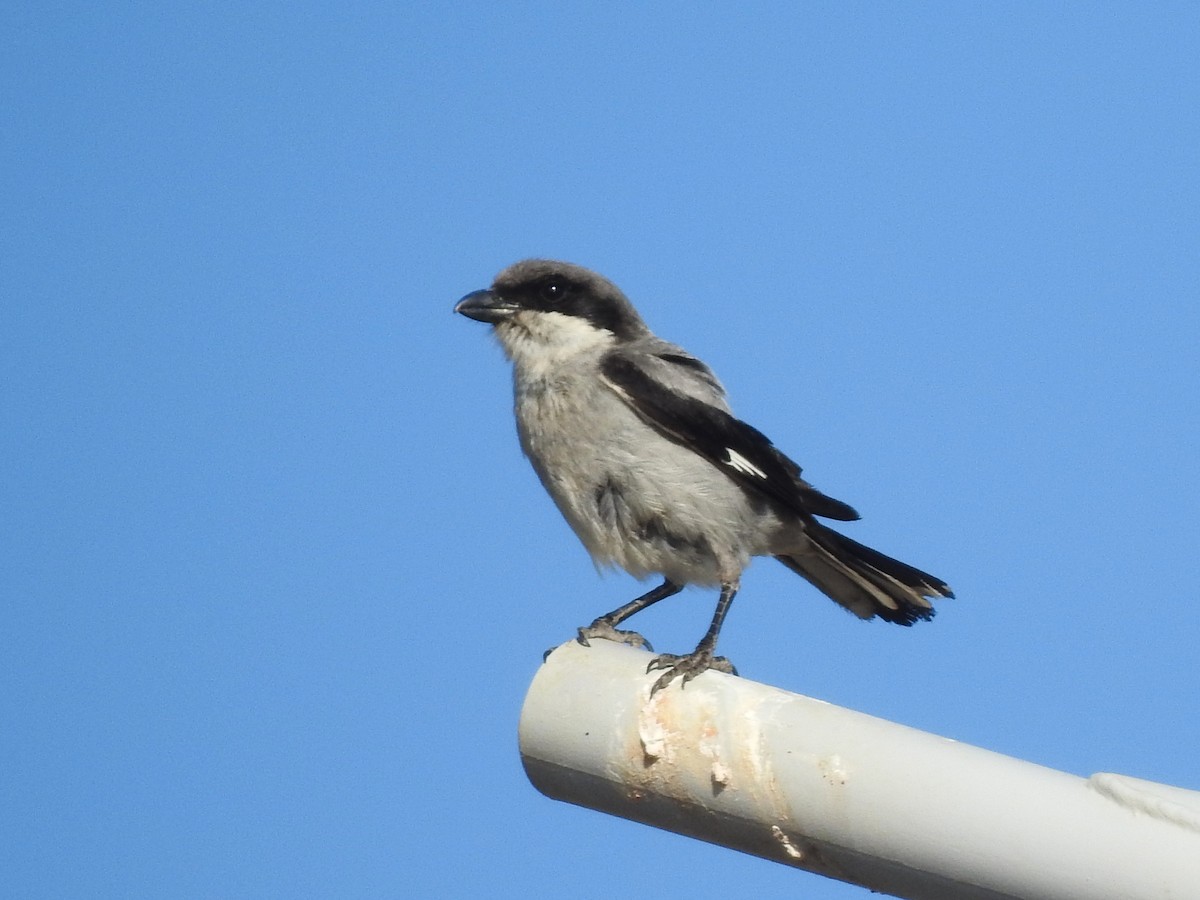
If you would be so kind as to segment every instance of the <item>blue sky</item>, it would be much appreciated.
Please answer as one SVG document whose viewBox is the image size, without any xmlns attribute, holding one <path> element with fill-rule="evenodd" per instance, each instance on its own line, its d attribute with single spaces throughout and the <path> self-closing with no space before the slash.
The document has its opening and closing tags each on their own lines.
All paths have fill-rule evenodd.
<svg viewBox="0 0 1200 900">
<path fill-rule="evenodd" d="M 541 798 L 524 780 L 516 750 L 516 717 L 543 650 L 640 590 L 627 575 L 598 575 L 521 458 L 512 427 L 508 368 L 484 327 L 451 314 L 452 303 L 522 256 L 562 257 L 603 271 L 624 288 L 656 331 L 706 358 L 726 382 L 738 413 L 774 438 L 817 486 L 864 513 L 848 533 L 946 578 L 958 593 L 931 624 L 905 629 L 854 620 L 781 567 L 765 560 L 749 569 L 720 645 L 746 676 L 1080 775 L 1109 770 L 1200 789 L 1200 624 L 1197 620 L 1200 274 L 1200 13 L 1193 4 L 741 4 L 716 10 L 614 3 L 556 4 L 15 4 L 0 11 L 0 176 L 5 212 L 0 230 L 0 655 L 0 869 L 14 897 L 626 896 L 855 898 L 862 890 Z M 691 590 L 635 620 L 661 650 L 689 650 L 707 625 L 714 597 Z"/>
</svg>

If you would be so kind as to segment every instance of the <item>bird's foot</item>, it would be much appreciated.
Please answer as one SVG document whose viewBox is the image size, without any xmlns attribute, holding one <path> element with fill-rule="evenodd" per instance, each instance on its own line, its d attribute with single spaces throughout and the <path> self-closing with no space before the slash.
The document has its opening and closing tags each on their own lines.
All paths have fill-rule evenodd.
<svg viewBox="0 0 1200 900">
<path fill-rule="evenodd" d="M 647 666 L 647 672 L 665 670 L 652 687 L 650 693 L 651 697 L 659 690 L 665 687 L 676 677 L 682 676 L 681 688 L 698 675 L 710 669 L 737 676 L 737 670 L 727 658 L 713 656 L 711 649 L 698 648 L 693 653 L 685 655 L 661 654 L 655 657 Z"/>
<path fill-rule="evenodd" d="M 589 641 L 594 638 L 608 640 L 626 644 L 652 651 L 653 649 L 649 642 L 639 633 L 629 630 L 620 630 L 604 619 L 595 619 L 591 625 L 579 628 L 577 641 L 584 646 L 590 646 Z"/>
</svg>

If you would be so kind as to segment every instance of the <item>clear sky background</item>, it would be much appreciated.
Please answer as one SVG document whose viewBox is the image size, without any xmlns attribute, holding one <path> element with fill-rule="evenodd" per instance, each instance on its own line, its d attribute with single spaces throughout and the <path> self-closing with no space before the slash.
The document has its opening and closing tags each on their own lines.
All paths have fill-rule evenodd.
<svg viewBox="0 0 1200 900">
<path fill-rule="evenodd" d="M 1194 4 L 744 4 L 605 4 L 6 4 L 0 15 L 0 866 L 7 895 L 26 897 L 867 897 L 863 890 L 542 798 L 524 779 L 515 745 L 519 707 L 544 650 L 642 589 L 623 573 L 600 577 L 522 460 L 511 423 L 509 369 L 484 326 L 450 314 L 455 301 L 525 255 L 560 257 L 599 269 L 624 288 L 655 330 L 711 362 L 739 412 L 799 461 L 814 484 L 864 513 L 846 532 L 948 579 L 960 596 L 914 629 L 857 621 L 770 560 L 749 569 L 720 645 L 748 677 L 1081 775 L 1108 770 L 1200 789 L 1199 477 L 1200 423 L 1200 12 Z M 660 650 L 689 650 L 709 623 L 714 594 L 691 590 L 635 620 Z"/>
</svg>

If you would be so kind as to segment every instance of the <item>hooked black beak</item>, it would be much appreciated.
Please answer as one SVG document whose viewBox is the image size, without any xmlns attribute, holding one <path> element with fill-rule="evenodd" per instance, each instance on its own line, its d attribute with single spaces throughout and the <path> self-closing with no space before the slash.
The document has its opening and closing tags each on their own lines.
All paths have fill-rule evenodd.
<svg viewBox="0 0 1200 900">
<path fill-rule="evenodd" d="M 459 313 L 478 321 L 495 324 L 508 318 L 518 311 L 519 306 L 511 301 L 505 299 L 488 289 L 473 291 L 463 297 L 454 308 L 454 312 Z"/>
</svg>

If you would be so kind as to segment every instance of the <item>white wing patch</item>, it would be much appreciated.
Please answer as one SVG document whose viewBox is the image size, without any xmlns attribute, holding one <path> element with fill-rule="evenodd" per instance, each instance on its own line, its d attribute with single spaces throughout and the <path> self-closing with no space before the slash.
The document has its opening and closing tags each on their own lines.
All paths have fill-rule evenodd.
<svg viewBox="0 0 1200 900">
<path fill-rule="evenodd" d="M 726 452 L 728 456 L 727 465 L 740 472 L 766 480 L 767 476 L 763 471 L 737 452 L 730 448 L 726 448 Z"/>
</svg>

